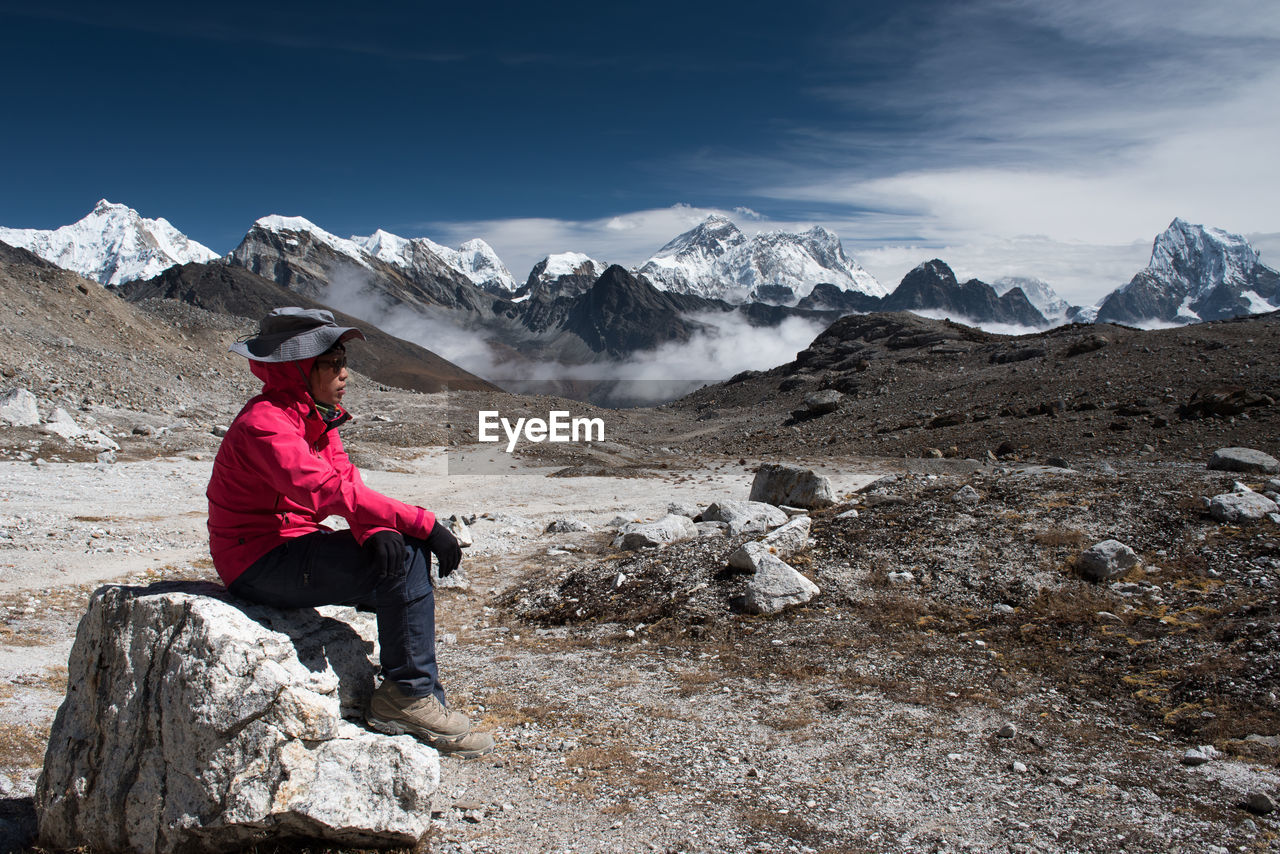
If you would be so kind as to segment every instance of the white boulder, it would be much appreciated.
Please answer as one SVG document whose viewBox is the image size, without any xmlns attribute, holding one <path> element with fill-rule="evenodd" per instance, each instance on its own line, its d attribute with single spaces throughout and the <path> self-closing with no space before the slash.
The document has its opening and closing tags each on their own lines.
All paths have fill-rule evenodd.
<svg viewBox="0 0 1280 854">
<path fill-rule="evenodd" d="M 737 501 L 727 500 L 711 504 L 702 514 L 703 521 L 713 521 L 727 523 L 729 535 L 753 532 L 764 532 L 784 524 L 788 521 L 787 515 L 777 507 L 760 501 Z"/>
<path fill-rule="evenodd" d="M 1262 494 L 1250 491 L 1226 493 L 1212 497 L 1209 502 L 1209 513 L 1216 521 L 1228 523 L 1256 521 L 1280 510 L 1280 506 Z"/>
<path fill-rule="evenodd" d="M 29 427 L 38 425 L 40 421 L 36 396 L 25 388 L 15 388 L 0 396 L 0 420 L 12 426 L 19 427 Z"/>
<path fill-rule="evenodd" d="M 1234 472 L 1272 474 L 1280 473 L 1280 462 L 1274 457 L 1259 450 L 1239 447 L 1231 447 L 1216 450 L 1207 465 L 1207 469 Z"/>
<path fill-rule="evenodd" d="M 742 610 L 752 614 L 769 615 L 777 613 L 789 607 L 807 602 L 820 592 L 816 584 L 777 557 L 766 552 L 758 557 L 755 574 L 751 576 L 745 595 L 738 602 Z"/>
<path fill-rule="evenodd" d="M 835 504 L 835 494 L 829 479 L 809 469 L 786 464 L 764 464 L 758 470 L 753 480 L 750 496 L 751 501 L 765 502 L 772 505 L 789 505 L 806 508 L 822 508 Z"/>
<path fill-rule="evenodd" d="M 757 571 L 757 554 L 771 553 L 781 558 L 785 558 L 807 547 L 811 522 L 809 516 L 798 516 L 773 531 L 759 541 L 746 543 L 728 557 L 728 564 L 733 568 L 749 572 Z"/>
<path fill-rule="evenodd" d="M 344 608 L 285 611 L 235 601 L 217 584 L 171 582 L 144 587 L 105 586 L 92 596 L 70 656 L 67 694 L 54 722 L 36 797 L 40 843 L 49 848 L 156 854 L 232 852 L 283 837 L 317 839 L 337 847 L 409 846 L 429 830 L 432 795 L 440 783 L 437 752 L 408 736 L 387 737 L 346 721 L 343 716 L 359 716 L 373 687 L 374 619 Z"/>
<path fill-rule="evenodd" d="M 688 517 L 669 514 L 656 522 L 628 524 L 622 529 L 619 544 L 623 549 L 632 550 L 663 545 L 679 541 L 696 538 L 699 534 L 698 528 Z"/>
</svg>

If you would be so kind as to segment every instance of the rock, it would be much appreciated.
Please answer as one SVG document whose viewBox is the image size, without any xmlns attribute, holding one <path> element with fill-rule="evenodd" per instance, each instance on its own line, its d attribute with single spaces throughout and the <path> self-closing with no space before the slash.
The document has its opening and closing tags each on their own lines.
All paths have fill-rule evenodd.
<svg viewBox="0 0 1280 854">
<path fill-rule="evenodd" d="M 1236 493 L 1250 493 L 1255 492 L 1249 486 L 1239 481 L 1233 481 L 1231 492 Z"/>
<path fill-rule="evenodd" d="M 72 416 L 63 407 L 57 407 L 51 414 L 48 422 L 41 426 L 41 431 L 47 434 L 56 435 L 68 440 L 73 440 L 84 435 L 86 430 L 75 422 Z"/>
<path fill-rule="evenodd" d="M 70 656 L 67 696 L 54 722 L 36 797 L 41 845 L 56 849 L 84 847 L 100 851 L 226 853 L 287 837 L 315 839 L 336 847 L 410 846 L 430 828 L 431 798 L 440 781 L 437 752 L 408 736 L 387 737 L 342 720 L 359 714 L 373 686 L 374 619 L 343 608 L 282 611 L 232 600 L 218 584 L 171 582 L 144 587 L 105 586 L 92 596 Z"/>
<path fill-rule="evenodd" d="M 805 515 L 793 519 L 775 530 L 759 541 L 746 543 L 727 558 L 729 566 L 746 572 L 757 572 L 759 555 L 770 554 L 784 558 L 807 547 L 811 520 Z"/>
<path fill-rule="evenodd" d="M 684 516 L 692 519 L 698 516 L 700 512 L 696 505 L 685 502 L 672 502 L 668 504 L 667 513 L 673 515 Z"/>
<path fill-rule="evenodd" d="M 729 535 L 735 535 L 741 533 L 764 532 L 787 522 L 787 517 L 785 513 L 773 505 L 754 500 L 745 502 L 727 500 L 711 504 L 702 514 L 703 520 L 727 523 Z"/>
<path fill-rule="evenodd" d="M 614 517 L 609 522 L 606 526 L 612 528 L 619 529 L 635 521 L 619 515 Z"/>
<path fill-rule="evenodd" d="M 694 524 L 698 532 L 698 537 L 714 537 L 727 536 L 729 532 L 729 527 L 726 523 L 720 522 L 699 522 Z"/>
<path fill-rule="evenodd" d="M 768 547 L 781 556 L 786 557 L 807 547 L 812 522 L 809 516 L 805 515 L 791 518 L 788 522 L 772 531 L 761 540 L 762 544 Z"/>
<path fill-rule="evenodd" d="M 835 518 L 840 520 L 847 519 L 856 519 L 859 515 L 857 508 L 853 509 L 850 509 L 839 514 Z"/>
<path fill-rule="evenodd" d="M 924 448 L 921 453 L 921 458 L 940 459 L 944 458 L 944 453 L 940 448 Z"/>
<path fill-rule="evenodd" d="M 1268 480 L 1263 489 L 1263 492 L 1280 493 L 1280 478 L 1275 478 Z"/>
<path fill-rule="evenodd" d="M 1272 798 L 1263 792 L 1254 791 L 1247 794 L 1244 804 L 1244 808 L 1250 812 L 1259 815 L 1266 815 L 1271 813 L 1276 809 L 1276 805 Z"/>
<path fill-rule="evenodd" d="M 1076 566 L 1080 573 L 1086 578 L 1093 581 L 1105 581 L 1122 573 L 1139 563 L 1136 554 L 1126 545 L 1115 540 L 1106 540 L 1095 545 L 1081 554 L 1077 559 Z"/>
<path fill-rule="evenodd" d="M 1207 469 L 1234 472 L 1269 474 L 1280 473 L 1280 461 L 1264 452 L 1247 448 L 1232 447 L 1216 450 L 1207 465 Z"/>
<path fill-rule="evenodd" d="M 951 502 L 966 505 L 973 505 L 978 503 L 982 499 L 977 490 L 970 485 L 966 484 L 951 496 Z"/>
<path fill-rule="evenodd" d="M 220 438 L 225 436 L 229 429 L 229 425 L 223 425 L 219 424 L 212 427 L 211 432 L 212 435 Z"/>
<path fill-rule="evenodd" d="M 545 533 L 565 533 L 586 532 L 591 530 L 590 526 L 580 520 L 573 518 L 563 518 L 554 520 L 546 526 Z"/>
<path fill-rule="evenodd" d="M 1229 523 L 1256 521 L 1280 510 L 1280 506 L 1270 499 L 1259 493 L 1252 492 L 1242 493 L 1233 492 L 1217 495 L 1209 500 L 1209 512 L 1212 518 L 1220 522 Z"/>
<path fill-rule="evenodd" d="M 887 574 L 888 582 L 896 586 L 905 586 L 914 583 L 915 577 L 910 571 L 894 571 Z"/>
<path fill-rule="evenodd" d="M 693 538 L 698 536 L 698 529 L 689 517 L 670 514 L 660 520 L 648 523 L 633 523 L 623 528 L 620 539 L 621 548 L 629 550 L 658 546 Z"/>
<path fill-rule="evenodd" d="M 1019 761 L 1014 761 L 1011 765 L 1011 769 L 1016 773 L 1027 773 L 1028 767 L 1023 763 Z"/>
<path fill-rule="evenodd" d="M 753 573 L 757 571 L 761 559 L 766 555 L 770 554 L 770 550 L 760 542 L 753 541 L 745 543 L 732 553 L 727 560 L 728 565 L 732 568 L 745 573 Z"/>
<path fill-rule="evenodd" d="M 40 421 L 36 396 L 25 388 L 15 388 L 0 396 L 0 420 L 12 426 L 19 427 L 32 427 L 38 425 Z"/>
<path fill-rule="evenodd" d="M 746 594 L 735 603 L 747 613 L 763 615 L 775 614 L 789 607 L 807 602 L 820 592 L 815 584 L 796 570 L 772 554 L 765 553 L 758 559 L 756 572 L 749 581 Z"/>
<path fill-rule="evenodd" d="M 809 510 L 806 508 L 797 507 L 786 505 L 778 505 L 780 510 L 782 510 L 788 517 L 792 517 L 809 514 Z"/>
<path fill-rule="evenodd" d="M 1202 765 L 1208 763 L 1219 755 L 1217 749 L 1210 745 L 1203 745 L 1196 748 L 1188 749 L 1184 754 L 1181 760 L 1182 764 L 1191 767 Z"/>
<path fill-rule="evenodd" d="M 475 544 L 467 523 L 464 519 L 455 514 L 445 519 L 437 519 L 440 523 L 450 530 L 450 531 L 458 541 L 460 548 L 468 548 Z"/>
<path fill-rule="evenodd" d="M 1006 723 L 996 732 L 996 736 L 1003 739 L 1013 739 L 1017 734 L 1017 729 L 1015 725 L 1011 723 Z"/>
<path fill-rule="evenodd" d="M 784 464 L 763 464 L 756 474 L 750 491 L 750 500 L 776 505 L 784 504 L 807 508 L 818 508 L 830 506 L 835 503 L 835 496 L 829 479 L 808 469 Z"/>
<path fill-rule="evenodd" d="M 809 416 L 814 417 L 834 412 L 839 409 L 844 395 L 833 389 L 828 389 L 809 394 L 804 400 L 804 412 Z"/>
</svg>

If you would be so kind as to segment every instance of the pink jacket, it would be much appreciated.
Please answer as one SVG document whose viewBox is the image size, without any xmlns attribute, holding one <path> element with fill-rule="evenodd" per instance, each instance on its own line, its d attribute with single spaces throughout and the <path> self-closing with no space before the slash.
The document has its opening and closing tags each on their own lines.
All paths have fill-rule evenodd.
<svg viewBox="0 0 1280 854">
<path fill-rule="evenodd" d="M 208 489 L 210 550 L 215 567 L 224 583 L 228 585 L 259 558 L 288 539 L 321 530 L 320 522 L 333 514 L 346 519 L 359 543 L 378 530 L 393 529 L 418 538 L 427 537 L 435 523 L 434 515 L 420 507 L 405 504 L 368 488 L 345 452 L 336 429 L 325 424 L 312 402 L 305 382 L 313 360 L 278 363 L 250 361 L 251 371 L 265 382 L 262 393 L 249 401 L 232 423 L 217 452 Z"/>
</svg>

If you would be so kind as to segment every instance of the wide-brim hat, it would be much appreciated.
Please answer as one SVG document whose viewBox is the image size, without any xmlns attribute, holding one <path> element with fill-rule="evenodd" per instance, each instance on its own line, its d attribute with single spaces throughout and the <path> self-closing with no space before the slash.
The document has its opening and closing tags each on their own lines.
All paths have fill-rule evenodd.
<svg viewBox="0 0 1280 854">
<path fill-rule="evenodd" d="M 286 362 L 317 357 L 338 344 L 355 337 L 365 339 L 364 334 L 356 327 L 339 326 L 330 311 L 318 309 L 305 309 L 298 307 L 275 308 L 261 321 L 258 334 L 232 344 L 229 350 L 252 360 L 264 362 Z"/>
</svg>

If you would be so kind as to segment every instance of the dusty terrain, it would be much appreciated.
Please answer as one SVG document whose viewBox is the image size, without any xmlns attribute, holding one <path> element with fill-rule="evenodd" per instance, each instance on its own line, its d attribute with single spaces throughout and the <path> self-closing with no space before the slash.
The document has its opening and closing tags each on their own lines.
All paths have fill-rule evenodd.
<svg viewBox="0 0 1280 854">
<path fill-rule="evenodd" d="M 500 751 L 479 761 L 445 762 L 433 851 L 1244 851 L 1280 849 L 1280 821 L 1240 807 L 1249 791 L 1280 796 L 1279 526 L 1270 521 L 1232 527 L 1208 518 L 1202 498 L 1266 479 L 1205 470 L 1213 448 L 1244 444 L 1276 455 L 1276 318 L 1157 333 L 1105 329 L 1106 345 L 1068 357 L 1064 351 L 1097 329 L 1058 331 L 1032 342 L 986 339 L 829 347 L 818 358 L 700 392 L 665 407 L 607 414 L 608 443 L 584 450 L 535 444 L 513 457 L 474 442 L 474 410 L 597 412 L 579 404 L 495 395 L 418 395 L 354 383 L 347 405 L 360 416 L 343 434 L 374 487 L 441 512 L 478 516 L 465 566 L 471 590 L 439 593 L 442 671 L 454 702 L 496 733 Z M 235 324 L 173 305 L 156 305 L 153 354 L 132 363 L 116 337 L 40 350 L 35 330 L 21 364 L 0 364 L 7 380 L 111 434 L 121 448 L 107 459 L 32 428 L 0 428 L 0 786 L 8 839 L 21 838 L 49 724 L 63 689 L 65 658 L 86 597 L 101 582 L 211 576 L 204 550 L 202 491 L 218 436 L 253 382 L 211 354 L 198 384 L 163 379 L 166 358 L 220 352 Z M 768 461 L 802 461 L 832 476 L 842 503 L 815 514 L 811 548 L 792 562 L 823 590 L 809 605 L 770 618 L 734 615 L 725 604 L 743 582 L 723 573 L 725 556 L 744 538 L 699 540 L 637 555 L 613 550 L 611 519 L 660 517 L 669 502 L 746 498 L 754 467 Z M 1143 565 L 1108 584 L 1084 582 L 1072 566 L 1080 549 L 1113 536 L 1137 550 Z M 1198 387 L 1241 385 L 1254 399 L 1237 414 L 1178 414 Z M 847 393 L 838 412 L 811 418 L 788 414 L 823 385 Z M 1210 744 L 1220 755 L 1194 768 L 1180 762 L 1187 748 Z M 544 534 L 548 521 L 576 516 L 591 532 Z M 1003 363 L 992 354 L 1041 346 L 1046 354 Z M 951 498 L 966 483 L 980 494 L 975 505 Z M 175 339 L 165 315 L 186 320 Z M 86 375 L 84 358 L 106 368 Z"/>
</svg>

